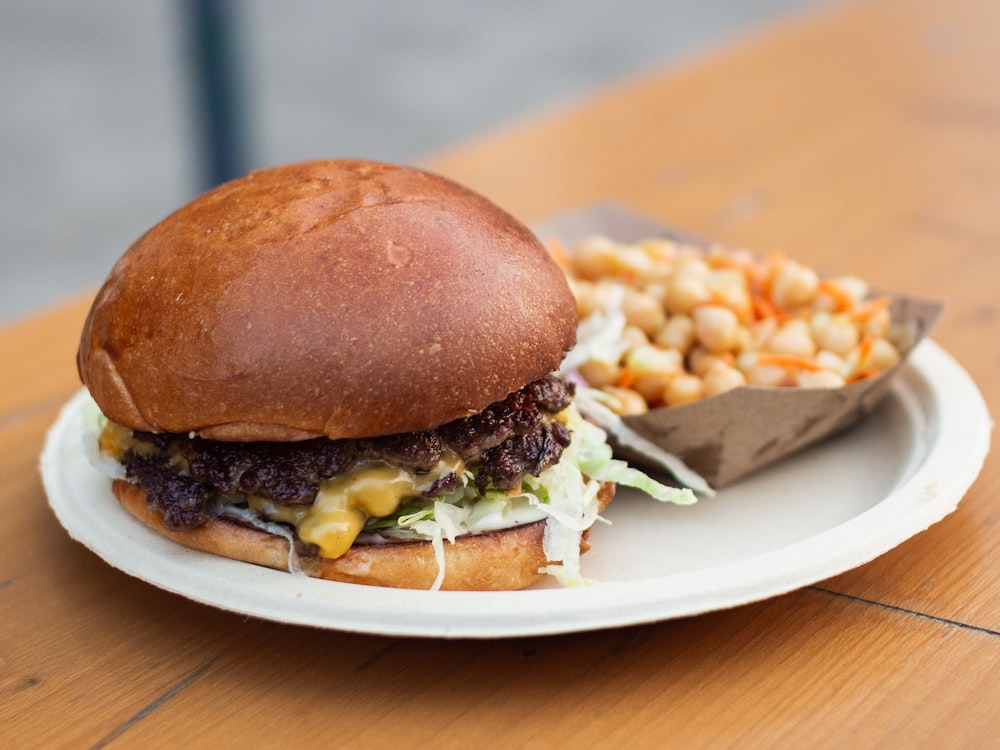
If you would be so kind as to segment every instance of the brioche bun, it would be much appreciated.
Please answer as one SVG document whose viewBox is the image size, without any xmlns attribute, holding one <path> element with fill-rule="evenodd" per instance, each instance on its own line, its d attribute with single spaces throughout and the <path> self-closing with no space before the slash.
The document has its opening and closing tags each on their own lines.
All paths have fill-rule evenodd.
<svg viewBox="0 0 1000 750">
<path fill-rule="evenodd" d="M 485 198 L 444 178 L 416 169 L 359 160 L 313 161 L 257 171 L 207 192 L 153 227 L 123 255 L 100 290 L 83 328 L 78 357 L 80 377 L 110 420 L 143 431 L 192 432 L 209 439 L 286 441 L 309 437 L 352 438 L 423 430 L 476 412 L 556 368 L 575 341 L 576 308 L 563 274 L 529 229 Z"/>
<path fill-rule="evenodd" d="M 175 433 L 227 443 L 301 441 L 309 438 L 360 439 L 425 431 L 477 413 L 556 370 L 576 339 L 576 304 L 562 272 L 529 229 L 485 198 L 442 177 L 416 169 L 362 160 L 329 160 L 259 170 L 207 192 L 151 228 L 123 255 L 98 293 L 83 328 L 77 360 L 80 377 L 109 421 L 145 433 Z M 405 588 L 430 588 L 438 575 L 438 560 L 430 541 L 357 544 L 335 560 L 317 556 L 308 544 L 289 555 L 289 539 L 222 515 L 193 528 L 169 528 L 141 485 L 117 479 L 112 491 L 125 509 L 154 531 L 185 546 L 283 570 L 295 556 L 307 575 L 339 581 Z M 546 564 L 542 522 L 461 537 L 445 545 L 444 589 L 518 589 L 538 581 Z M 613 485 L 603 485 L 599 496 L 602 509 L 614 493 Z"/>
<path fill-rule="evenodd" d="M 445 569 L 441 590 L 518 590 L 538 582 L 544 575 L 541 571 L 547 562 L 543 549 L 544 520 L 482 534 L 457 537 L 455 542 L 444 544 Z M 173 531 L 163 526 L 161 513 L 150 508 L 143 488 L 122 480 L 114 480 L 112 489 L 122 507 L 153 531 L 187 547 L 279 570 L 289 569 L 289 540 L 224 518 L 218 518 L 208 525 L 191 530 Z M 356 544 L 340 558 L 298 557 L 302 572 L 312 577 L 334 581 L 396 588 L 429 589 L 439 573 L 434 551 L 430 542 L 399 542 L 383 544 Z M 603 483 L 598 500 L 602 509 L 614 497 L 614 484 Z M 585 533 L 581 542 L 584 549 L 589 547 Z"/>
</svg>

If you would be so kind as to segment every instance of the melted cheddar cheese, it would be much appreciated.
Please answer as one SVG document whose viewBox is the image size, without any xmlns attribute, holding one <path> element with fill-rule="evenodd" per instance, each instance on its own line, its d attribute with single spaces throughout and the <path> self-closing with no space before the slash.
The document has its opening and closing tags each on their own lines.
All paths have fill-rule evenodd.
<svg viewBox="0 0 1000 750">
<path fill-rule="evenodd" d="M 462 461 L 455 453 L 446 453 L 436 467 L 427 474 L 420 474 L 380 461 L 373 461 L 359 466 L 344 475 L 323 482 L 313 503 L 308 506 L 281 506 L 265 498 L 254 496 L 248 497 L 248 504 L 262 518 L 294 525 L 301 540 L 318 546 L 323 557 L 334 558 L 341 556 L 350 548 L 370 517 L 383 517 L 394 513 L 403 501 L 420 495 L 432 486 L 434 482 L 450 473 L 460 474 L 465 467 Z"/>
</svg>

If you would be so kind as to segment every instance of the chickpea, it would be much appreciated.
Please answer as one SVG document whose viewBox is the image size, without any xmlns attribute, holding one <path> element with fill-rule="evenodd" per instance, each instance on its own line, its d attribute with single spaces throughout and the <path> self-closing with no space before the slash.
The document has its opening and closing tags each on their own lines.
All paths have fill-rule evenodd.
<svg viewBox="0 0 1000 750">
<path fill-rule="evenodd" d="M 773 302 L 782 308 L 789 309 L 801 307 L 812 303 L 815 299 L 819 284 L 819 279 L 815 271 L 792 260 L 788 260 L 782 264 L 772 281 L 770 296 Z"/>
<path fill-rule="evenodd" d="M 743 273 L 735 268 L 724 267 L 720 268 L 712 268 L 708 275 L 708 281 L 710 288 L 714 290 L 728 287 L 732 287 L 746 289 L 746 279 Z"/>
<path fill-rule="evenodd" d="M 711 301 L 711 295 L 705 279 L 695 274 L 679 270 L 675 270 L 667 280 L 665 307 L 669 313 L 688 313 L 697 306 Z"/>
<path fill-rule="evenodd" d="M 641 329 L 650 336 L 664 323 L 665 315 L 659 302 L 653 297 L 645 293 L 627 287 L 622 303 L 622 310 L 628 323 Z"/>
<path fill-rule="evenodd" d="M 864 323 L 863 332 L 872 338 L 884 338 L 888 336 L 891 322 L 891 316 L 888 308 L 881 308 L 872 314 Z"/>
<path fill-rule="evenodd" d="M 844 378 L 833 372 L 826 370 L 818 371 L 801 371 L 796 374 L 795 379 L 795 385 L 801 388 L 835 388 L 843 386 L 845 382 Z"/>
<path fill-rule="evenodd" d="M 809 325 L 804 321 L 796 319 L 787 322 L 776 330 L 767 341 L 764 349 L 771 352 L 806 357 L 814 356 L 817 347 L 810 335 Z"/>
<path fill-rule="evenodd" d="M 842 356 L 847 354 L 857 347 L 859 340 L 859 333 L 856 327 L 842 315 L 834 315 L 829 317 L 825 324 L 814 322 L 812 333 L 813 340 L 821 348 L 829 350 Z"/>
<path fill-rule="evenodd" d="M 717 353 L 731 350 L 735 345 L 740 324 L 736 314 L 728 308 L 718 305 L 704 305 L 696 308 L 692 314 L 697 339 L 708 351 Z"/>
<path fill-rule="evenodd" d="M 868 296 L 869 292 L 869 285 L 863 280 L 854 276 L 839 276 L 832 280 L 836 285 L 853 300 L 854 305 L 858 304 Z"/>
<path fill-rule="evenodd" d="M 879 370 L 882 371 L 889 369 L 897 363 L 900 357 L 898 350 L 891 342 L 884 338 L 876 338 L 872 340 L 872 344 L 869 356 L 869 364 Z"/>
<path fill-rule="evenodd" d="M 610 305 L 613 297 L 612 285 L 607 283 L 597 283 L 577 279 L 572 289 L 576 297 L 578 314 L 581 319 L 585 318 L 597 311 L 606 311 Z"/>
<path fill-rule="evenodd" d="M 642 414 L 648 411 L 648 406 L 646 400 L 637 392 L 632 389 L 613 386 L 605 386 L 602 390 L 612 396 L 617 402 L 616 407 L 612 410 L 621 415 L 626 416 Z"/>
<path fill-rule="evenodd" d="M 600 360 L 591 359 L 579 366 L 579 373 L 589 385 L 595 388 L 602 388 L 617 383 L 621 375 L 622 368 L 616 363 L 612 363 Z"/>
<path fill-rule="evenodd" d="M 689 246 L 684 246 L 679 254 L 678 258 L 675 262 L 675 272 L 683 274 L 692 275 L 706 280 L 712 270 L 702 255 L 700 248 Z"/>
<path fill-rule="evenodd" d="M 662 348 L 649 344 L 630 350 L 625 359 L 625 364 L 638 375 L 663 374 L 671 377 L 680 373 L 683 368 L 683 362 L 682 355 L 676 350 Z"/>
<path fill-rule="evenodd" d="M 738 330 L 734 344 L 733 349 L 734 352 L 741 352 L 748 351 L 752 346 L 752 342 L 750 330 L 742 325 Z"/>
<path fill-rule="evenodd" d="M 665 279 L 652 281 L 644 285 L 641 291 L 656 300 L 659 305 L 663 308 L 667 293 L 667 287 Z"/>
<path fill-rule="evenodd" d="M 701 379 L 695 375 L 685 373 L 678 376 L 670 381 L 663 394 L 663 401 L 669 406 L 674 406 L 695 401 L 701 398 L 704 394 L 704 387 Z"/>
<path fill-rule="evenodd" d="M 733 366 L 745 373 L 752 367 L 756 365 L 757 359 L 755 352 L 751 351 L 743 351 L 734 358 Z"/>
<path fill-rule="evenodd" d="M 667 238 L 649 238 L 639 242 L 638 245 L 646 254 L 660 265 L 664 265 L 671 264 L 676 256 L 677 244 L 674 240 Z"/>
<path fill-rule="evenodd" d="M 814 304 L 814 309 L 834 312 L 855 307 L 868 295 L 868 285 L 860 279 L 848 275 L 825 280 L 821 285 Z"/>
<path fill-rule="evenodd" d="M 776 387 L 784 385 L 787 381 L 787 374 L 784 368 L 773 365 L 763 365 L 753 364 L 745 369 L 744 373 L 748 384 L 757 386 Z"/>
<path fill-rule="evenodd" d="M 704 255 L 704 259 L 706 263 L 711 269 L 730 268 L 732 264 L 736 259 L 733 252 L 721 245 L 712 245 L 705 250 Z"/>
<path fill-rule="evenodd" d="M 752 303 L 745 276 L 737 269 L 724 268 L 712 271 L 708 279 L 710 293 L 714 301 L 732 310 L 742 322 L 748 322 L 752 317 Z"/>
<path fill-rule="evenodd" d="M 679 351 L 660 348 L 652 345 L 648 345 L 631 350 L 626 356 L 625 364 L 635 375 L 635 381 L 632 385 L 633 389 L 642 395 L 651 405 L 662 400 L 662 394 L 669 381 L 683 371 L 683 358 Z"/>
<path fill-rule="evenodd" d="M 652 277 L 655 264 L 652 258 L 645 253 L 640 248 L 633 246 L 619 246 L 618 253 L 619 273 L 635 280 L 646 280 Z"/>
<path fill-rule="evenodd" d="M 700 377 L 704 377 L 707 372 L 712 368 L 718 365 L 722 365 L 727 366 L 732 364 L 733 359 L 733 355 L 727 352 L 723 353 L 713 353 L 700 346 L 694 346 L 688 355 L 688 360 L 689 370 Z"/>
<path fill-rule="evenodd" d="M 649 345 L 650 341 L 649 338 L 643 330 L 635 326 L 630 326 L 625 327 L 622 333 L 622 340 L 627 350 Z"/>
<path fill-rule="evenodd" d="M 710 396 L 719 394 L 745 384 L 746 380 L 744 374 L 734 367 L 720 364 L 709 369 L 703 379 L 705 396 Z"/>
<path fill-rule="evenodd" d="M 832 372 L 839 373 L 843 372 L 845 368 L 845 363 L 844 358 L 837 354 L 826 350 L 821 350 L 816 353 L 815 359 L 816 363 L 821 367 Z"/>
<path fill-rule="evenodd" d="M 654 342 L 665 347 L 675 349 L 683 354 L 688 352 L 695 341 L 694 321 L 686 314 L 674 314 L 669 317 L 653 338 Z"/>
<path fill-rule="evenodd" d="M 658 374 L 650 373 L 651 374 L 638 375 L 632 385 L 633 389 L 642 396 L 651 407 L 659 405 L 662 402 L 664 391 L 674 377 L 663 373 Z"/>
<path fill-rule="evenodd" d="M 579 277 L 595 281 L 604 278 L 617 276 L 621 269 L 618 244 L 605 236 L 593 236 L 584 239 L 577 244 L 572 255 L 572 269 Z"/>
</svg>

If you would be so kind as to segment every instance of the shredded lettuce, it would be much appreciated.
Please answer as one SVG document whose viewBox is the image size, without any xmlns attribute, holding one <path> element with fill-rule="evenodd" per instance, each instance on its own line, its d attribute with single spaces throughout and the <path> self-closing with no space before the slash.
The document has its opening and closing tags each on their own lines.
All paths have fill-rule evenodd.
<svg viewBox="0 0 1000 750">
<path fill-rule="evenodd" d="M 679 488 L 663 484 L 653 479 L 641 471 L 628 465 L 625 461 L 614 459 L 612 449 L 607 442 L 605 431 L 583 418 L 574 423 L 573 429 L 581 434 L 581 453 L 579 464 L 583 472 L 595 479 L 635 488 L 645 493 L 656 500 L 681 505 L 688 505 L 697 502 L 693 490 L 686 487 Z"/>
<path fill-rule="evenodd" d="M 603 404 L 601 391 L 583 386 L 576 386 L 576 403 L 587 418 L 586 424 L 601 430 L 601 437 L 605 440 L 603 449 L 598 446 L 598 450 L 612 451 L 606 440 L 608 432 L 612 433 L 620 442 L 664 467 L 685 487 L 706 496 L 710 497 L 716 493 L 700 474 L 693 470 L 678 457 L 666 451 L 625 424 L 624 420 Z M 665 499 L 657 496 L 663 491 L 653 486 L 652 490 L 647 488 L 645 479 L 636 477 L 640 484 L 632 484 L 625 479 L 621 483 L 640 490 L 657 499 Z M 628 466 L 624 461 L 617 461 L 631 470 L 627 474 L 638 474 L 645 477 L 641 472 Z M 679 501 L 667 498 L 671 502 Z"/>
<path fill-rule="evenodd" d="M 393 539 L 421 539 L 434 541 L 436 554 L 443 555 L 443 541 L 452 542 L 459 536 L 546 519 L 542 548 L 550 564 L 542 570 L 567 587 L 590 583 L 580 572 L 580 544 L 582 534 L 600 519 L 599 489 L 602 483 L 611 482 L 639 489 L 659 501 L 685 505 L 695 502 L 695 495 L 690 489 L 666 486 L 614 457 L 603 430 L 585 419 L 573 405 L 563 413 L 573 437 L 558 462 L 544 470 L 537 478 L 526 474 L 519 492 L 507 493 L 491 488 L 482 494 L 477 491 L 472 473 L 464 475 L 456 489 L 432 499 L 420 499 L 405 503 L 391 516 L 369 520 L 364 534 Z"/>
<path fill-rule="evenodd" d="M 578 324 L 577 343 L 564 359 L 560 369 L 564 372 L 575 370 L 588 361 L 593 360 L 611 363 L 618 363 L 628 347 L 624 335 L 627 321 L 622 308 L 622 302 L 624 298 L 624 287 L 616 285 L 612 287 L 606 310 L 597 310 Z"/>
<path fill-rule="evenodd" d="M 264 520 L 248 507 L 237 502 L 229 501 L 219 501 L 213 510 L 214 514 L 238 519 L 244 523 L 265 532 L 285 538 L 288 542 L 287 569 L 289 573 L 303 575 L 295 545 L 295 537 L 290 528 L 280 523 Z"/>
</svg>

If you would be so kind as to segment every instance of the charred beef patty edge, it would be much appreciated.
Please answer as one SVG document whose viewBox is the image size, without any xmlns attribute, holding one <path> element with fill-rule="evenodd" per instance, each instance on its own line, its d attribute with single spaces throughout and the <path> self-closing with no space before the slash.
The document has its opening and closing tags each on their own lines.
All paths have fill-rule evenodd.
<svg viewBox="0 0 1000 750">
<path fill-rule="evenodd" d="M 151 505 L 163 513 L 164 525 L 171 530 L 195 529 L 211 520 L 213 499 L 253 494 L 283 505 L 308 505 L 314 501 L 322 482 L 343 474 L 365 462 L 380 461 L 424 474 L 436 466 L 446 452 L 456 453 L 475 474 L 477 490 L 484 493 L 490 486 L 504 491 L 516 490 L 527 473 L 536 476 L 557 461 L 570 441 L 570 431 L 555 416 L 571 404 L 574 386 L 552 375 L 529 384 L 476 414 L 430 430 L 369 438 L 333 440 L 322 438 L 293 442 L 233 442 L 213 441 L 184 434 L 135 432 L 136 446 L 126 450 L 122 458 L 128 479 L 143 488 Z M 451 472 L 435 480 L 420 496 L 432 497 L 455 488 L 458 478 Z"/>
</svg>

